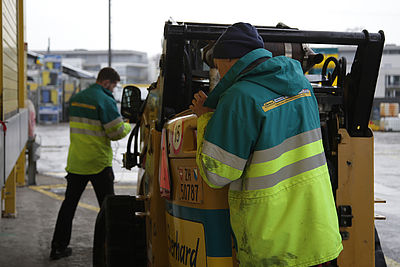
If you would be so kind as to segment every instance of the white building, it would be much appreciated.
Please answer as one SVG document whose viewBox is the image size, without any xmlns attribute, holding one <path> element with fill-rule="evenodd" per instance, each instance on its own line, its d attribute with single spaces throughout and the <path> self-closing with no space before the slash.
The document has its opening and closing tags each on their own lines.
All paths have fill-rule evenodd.
<svg viewBox="0 0 400 267">
<path fill-rule="evenodd" d="M 400 98 L 400 46 L 392 44 L 387 44 L 384 48 L 381 63 L 375 94 L 375 98 Z M 349 72 L 354 59 L 356 47 L 350 46 L 345 46 L 341 47 L 338 47 L 338 56 L 347 58 L 347 71 Z"/>
<path fill-rule="evenodd" d="M 121 83 L 125 84 L 130 83 L 147 83 L 152 82 L 149 78 L 149 60 L 146 52 L 135 51 L 131 50 L 112 50 L 112 60 L 111 65 L 120 75 L 121 79 Z M 63 63 L 66 63 L 78 68 L 88 71 L 96 75 L 101 68 L 108 66 L 108 50 L 100 50 L 92 51 L 81 49 L 75 50 L 54 50 L 49 53 L 62 56 Z M 50 54 L 46 51 L 35 51 L 42 54 Z"/>
</svg>

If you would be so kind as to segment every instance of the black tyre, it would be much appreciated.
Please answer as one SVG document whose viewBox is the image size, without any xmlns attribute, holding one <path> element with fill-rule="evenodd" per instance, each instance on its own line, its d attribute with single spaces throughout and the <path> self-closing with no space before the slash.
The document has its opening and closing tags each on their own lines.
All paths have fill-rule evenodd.
<svg viewBox="0 0 400 267">
<path fill-rule="evenodd" d="M 147 265 L 146 244 L 145 218 L 135 216 L 135 212 L 144 210 L 143 202 L 137 201 L 135 197 L 119 195 L 106 197 L 96 220 L 93 254 L 93 266 L 98 267 L 116 267 L 125 266 L 144 267 Z"/>
<path fill-rule="evenodd" d="M 386 260 L 385 262 L 384 254 L 381 247 L 380 240 L 377 231 L 375 227 L 375 267 L 387 267 Z"/>
</svg>

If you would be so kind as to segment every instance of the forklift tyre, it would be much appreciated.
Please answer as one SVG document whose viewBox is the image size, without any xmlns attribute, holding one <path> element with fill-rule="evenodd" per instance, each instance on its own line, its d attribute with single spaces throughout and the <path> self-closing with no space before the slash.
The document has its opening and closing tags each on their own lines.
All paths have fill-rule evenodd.
<svg viewBox="0 0 400 267">
<path fill-rule="evenodd" d="M 145 219 L 140 217 L 135 217 L 135 212 L 144 210 L 143 202 L 137 201 L 134 196 L 116 195 L 112 196 L 106 196 L 96 220 L 94 236 L 93 251 L 93 267 L 109 267 L 126 266 L 143 267 L 147 265 L 146 260 L 147 256 L 146 251 Z"/>
<path fill-rule="evenodd" d="M 381 247 L 380 240 L 375 226 L 375 267 L 387 267 L 386 260 L 385 262 L 384 254 Z"/>
</svg>

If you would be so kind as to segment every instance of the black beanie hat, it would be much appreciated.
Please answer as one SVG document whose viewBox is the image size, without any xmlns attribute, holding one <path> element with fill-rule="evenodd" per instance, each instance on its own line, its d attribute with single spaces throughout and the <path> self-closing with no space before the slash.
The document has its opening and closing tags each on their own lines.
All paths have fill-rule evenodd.
<svg viewBox="0 0 400 267">
<path fill-rule="evenodd" d="M 262 38 L 255 27 L 248 23 L 239 22 L 232 25 L 226 29 L 218 39 L 214 45 L 213 58 L 240 58 L 251 51 L 258 48 L 264 48 L 264 43 Z"/>
</svg>

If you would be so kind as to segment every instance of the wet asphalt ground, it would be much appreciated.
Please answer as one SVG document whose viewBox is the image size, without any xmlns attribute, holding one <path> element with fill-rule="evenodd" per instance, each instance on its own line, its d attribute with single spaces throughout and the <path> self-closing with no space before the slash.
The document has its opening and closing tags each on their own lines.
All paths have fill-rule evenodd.
<svg viewBox="0 0 400 267">
<path fill-rule="evenodd" d="M 375 204 L 375 214 L 386 216 L 386 220 L 376 220 L 375 223 L 380 238 L 383 251 L 388 259 L 388 266 L 400 266 L 400 132 L 374 132 L 374 145 L 375 191 L 375 197 L 386 200 L 386 204 Z"/>
<path fill-rule="evenodd" d="M 73 223 L 72 236 L 70 246 L 73 250 L 72 256 L 54 261 L 49 261 L 50 245 L 58 212 L 65 190 L 65 186 L 64 179 L 40 175 L 37 175 L 37 186 L 26 186 L 17 188 L 17 218 L 2 218 L 0 221 L 0 267 L 68 267 L 85 267 L 92 266 L 92 248 L 94 232 L 94 228 L 98 206 L 94 191 L 89 183 L 81 198 L 80 203 L 84 205 L 77 208 Z M 115 187 L 116 194 L 135 194 L 136 190 L 135 184 L 116 184 Z"/>
</svg>

